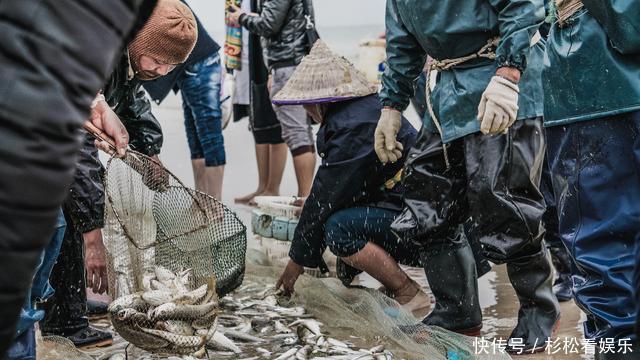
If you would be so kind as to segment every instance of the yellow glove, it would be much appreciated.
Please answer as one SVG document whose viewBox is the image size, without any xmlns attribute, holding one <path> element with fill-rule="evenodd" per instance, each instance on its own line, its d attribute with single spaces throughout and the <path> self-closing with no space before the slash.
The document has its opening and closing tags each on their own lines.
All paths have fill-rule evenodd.
<svg viewBox="0 0 640 360">
<path fill-rule="evenodd" d="M 375 139 L 374 148 L 378 157 L 383 164 L 390 162 L 394 163 L 402 157 L 402 153 L 403 147 L 401 143 L 396 140 L 396 138 L 401 126 L 401 114 L 398 110 L 390 108 L 382 108 L 381 115 L 375 131 Z"/>
<path fill-rule="evenodd" d="M 517 116 L 518 108 L 519 87 L 507 79 L 497 76 L 493 76 L 482 96 L 478 109 L 478 119 L 481 123 L 480 127 L 483 134 L 493 134 L 504 133 L 515 121 Z"/>
</svg>

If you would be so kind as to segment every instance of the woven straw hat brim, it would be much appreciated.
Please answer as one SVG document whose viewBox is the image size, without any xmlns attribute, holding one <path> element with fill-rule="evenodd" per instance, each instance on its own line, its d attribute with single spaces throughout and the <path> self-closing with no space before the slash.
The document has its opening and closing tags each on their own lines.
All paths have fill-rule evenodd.
<svg viewBox="0 0 640 360">
<path fill-rule="evenodd" d="M 304 57 L 286 84 L 272 99 L 273 103 L 277 105 L 290 105 L 313 104 L 342 101 L 369 95 L 377 92 L 377 87 L 368 81 L 363 73 L 358 70 L 346 59 L 333 53 L 324 42 L 318 40 L 308 56 Z"/>
</svg>

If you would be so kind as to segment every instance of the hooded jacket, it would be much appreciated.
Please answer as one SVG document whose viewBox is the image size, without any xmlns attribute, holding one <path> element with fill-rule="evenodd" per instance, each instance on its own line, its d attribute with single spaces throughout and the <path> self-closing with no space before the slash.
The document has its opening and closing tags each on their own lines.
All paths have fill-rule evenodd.
<svg viewBox="0 0 640 360">
<path fill-rule="evenodd" d="M 260 36 L 265 59 L 269 68 L 281 66 L 296 66 L 311 49 L 306 34 L 306 23 L 304 5 L 304 1 L 308 1 L 312 22 L 314 18 L 312 0 L 265 0 L 262 4 L 260 16 L 251 16 L 243 15 L 240 20 L 241 25 L 253 33 Z"/>
<path fill-rule="evenodd" d="M 391 190 L 383 189 L 383 184 L 394 176 L 402 167 L 405 158 L 393 164 L 383 165 L 378 159 L 373 146 L 375 129 L 382 110 L 376 95 L 369 96 L 332 104 L 317 134 L 317 148 L 322 161 L 314 179 L 310 194 L 306 201 L 295 231 L 289 254 L 290 258 L 297 264 L 312 268 L 325 266 L 322 256 L 326 247 L 324 239 L 324 225 L 330 216 L 340 210 L 359 205 L 368 205 L 400 211 L 402 207 L 402 199 L 401 184 L 396 184 Z M 403 144 L 405 155 L 414 144 L 417 132 L 407 120 L 403 118 L 398 140 Z"/>
</svg>

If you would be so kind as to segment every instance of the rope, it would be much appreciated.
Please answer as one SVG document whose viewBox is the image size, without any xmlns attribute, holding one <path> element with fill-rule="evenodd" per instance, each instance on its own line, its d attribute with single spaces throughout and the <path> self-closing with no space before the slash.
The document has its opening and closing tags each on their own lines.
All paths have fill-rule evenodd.
<svg viewBox="0 0 640 360">
<path fill-rule="evenodd" d="M 482 58 L 486 58 L 492 60 L 496 58 L 495 49 L 500 39 L 496 37 L 489 40 L 481 49 L 474 53 L 463 57 L 451 59 L 435 60 L 430 63 L 426 78 L 426 100 L 427 108 L 432 120 L 438 131 L 442 139 L 443 137 L 443 132 L 440 122 L 433 109 L 431 98 L 431 89 L 430 85 L 431 75 L 433 70 L 441 71 L 445 71 L 471 60 Z M 445 143 L 442 141 L 442 145 L 445 164 L 447 170 L 450 169 L 450 163 Z"/>
<path fill-rule="evenodd" d="M 583 8 L 583 4 L 581 0 L 555 0 L 555 3 L 557 11 L 557 18 L 560 28 L 566 24 L 568 19 L 578 11 Z"/>
</svg>

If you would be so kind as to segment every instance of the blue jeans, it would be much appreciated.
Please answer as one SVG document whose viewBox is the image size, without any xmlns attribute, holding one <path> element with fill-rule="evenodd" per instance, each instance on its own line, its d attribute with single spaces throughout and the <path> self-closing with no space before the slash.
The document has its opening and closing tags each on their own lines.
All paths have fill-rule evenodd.
<svg viewBox="0 0 640 360">
<path fill-rule="evenodd" d="M 412 243 L 399 240 L 390 230 L 390 225 L 399 212 L 375 207 L 355 207 L 342 210 L 335 213 L 328 219 L 325 225 L 325 242 L 331 252 L 340 257 L 347 257 L 358 253 L 370 241 L 378 245 L 384 249 L 399 263 L 412 266 L 421 266 L 420 257 L 415 247 Z"/>
<path fill-rule="evenodd" d="M 221 86 L 221 72 L 220 59 L 217 53 L 196 63 L 186 66 L 178 78 L 177 85 L 181 92 L 186 133 L 192 159 L 204 159 L 206 166 L 218 166 L 225 165 L 226 160 L 222 130 L 220 98 Z"/>
<path fill-rule="evenodd" d="M 66 225 L 64 217 L 61 210 L 57 223 L 55 231 L 49 243 L 41 255 L 33 280 L 32 286 L 21 311 L 19 321 L 17 327 L 17 335 L 13 345 L 8 349 L 7 356 L 7 360 L 28 360 L 35 359 L 35 335 L 34 324 L 39 321 L 44 317 L 44 310 L 35 310 L 33 305 L 35 301 L 43 300 L 51 296 L 54 290 L 49 283 L 49 277 L 53 267 L 56 262 L 64 236 Z"/>
<path fill-rule="evenodd" d="M 563 241 L 574 259 L 577 269 L 572 275 L 576 303 L 587 313 L 587 320 L 584 325 L 585 337 L 598 339 L 607 338 L 634 338 L 634 326 L 636 319 L 636 303 L 633 292 L 639 284 L 633 282 L 635 260 L 634 251 L 640 236 L 640 111 L 562 126 L 547 128 L 548 152 L 558 212 L 560 216 L 559 231 Z"/>
</svg>

